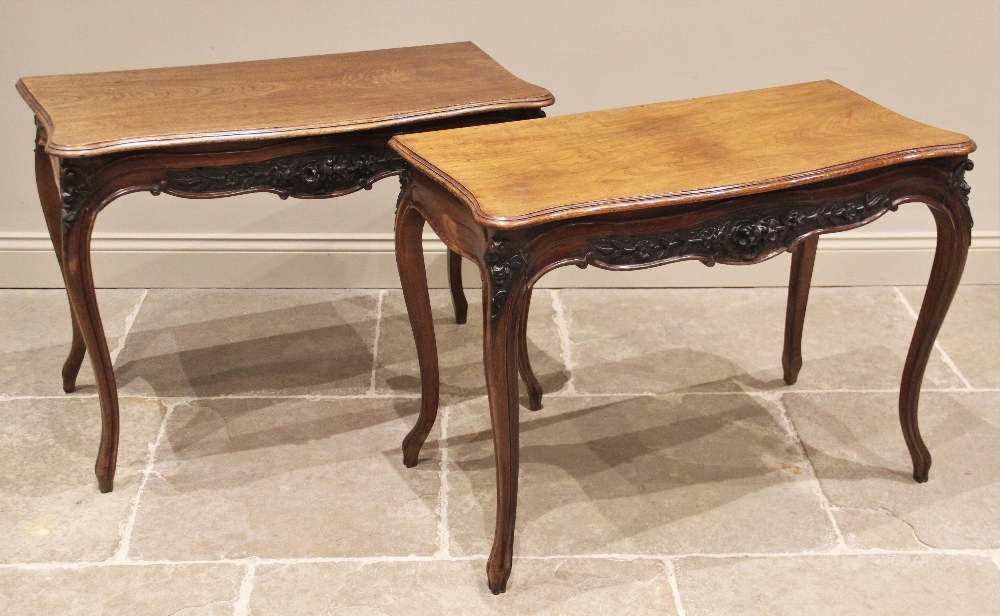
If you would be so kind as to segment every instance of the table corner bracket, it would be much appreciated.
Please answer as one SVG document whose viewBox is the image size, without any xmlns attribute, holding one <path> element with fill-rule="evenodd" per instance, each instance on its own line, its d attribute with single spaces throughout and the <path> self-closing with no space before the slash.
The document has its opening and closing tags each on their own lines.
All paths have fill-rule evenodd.
<svg viewBox="0 0 1000 616">
<path fill-rule="evenodd" d="M 965 178 L 965 172 L 974 169 L 974 164 L 972 160 L 966 158 L 954 169 L 950 177 L 949 185 L 953 193 L 959 198 L 969 223 L 969 227 L 972 228 L 974 224 L 969 201 L 969 196 L 971 192 L 971 187 Z"/>
<path fill-rule="evenodd" d="M 516 242 L 506 239 L 492 239 L 488 244 L 483 257 L 490 283 L 490 321 L 495 324 L 499 319 L 509 294 L 512 283 L 523 271 L 527 265 L 522 249 Z"/>
</svg>

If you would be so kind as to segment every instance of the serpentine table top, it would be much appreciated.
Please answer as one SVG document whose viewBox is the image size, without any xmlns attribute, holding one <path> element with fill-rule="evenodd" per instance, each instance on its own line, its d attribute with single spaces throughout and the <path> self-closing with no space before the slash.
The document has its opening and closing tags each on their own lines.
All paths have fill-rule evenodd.
<svg viewBox="0 0 1000 616">
<path fill-rule="evenodd" d="M 46 153 L 62 157 L 80 157 L 156 147 L 313 136 L 357 131 L 507 109 L 544 107 L 555 101 L 547 90 L 518 79 L 470 41 L 417 47 L 219 64 L 22 78 L 16 86 L 47 132 Z"/>
<path fill-rule="evenodd" d="M 976 148 L 968 137 L 907 119 L 829 80 L 680 101 L 569 115 L 518 123 L 473 127 L 395 137 L 391 144 L 409 163 L 445 186 L 468 206 L 481 224 L 496 228 L 515 228 L 548 221 L 613 212 L 627 206 L 630 210 L 753 194 L 808 183 L 917 159 L 968 154 Z"/>
</svg>

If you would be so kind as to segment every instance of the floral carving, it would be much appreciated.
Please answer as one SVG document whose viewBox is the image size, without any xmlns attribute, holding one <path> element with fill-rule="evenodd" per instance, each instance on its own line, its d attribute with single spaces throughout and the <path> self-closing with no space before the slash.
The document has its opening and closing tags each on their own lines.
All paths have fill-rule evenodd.
<svg viewBox="0 0 1000 616">
<path fill-rule="evenodd" d="M 956 168 L 951 177 L 950 184 L 953 190 L 958 196 L 968 217 L 970 229 L 973 225 L 973 220 L 969 200 L 969 196 L 971 191 L 971 187 L 965 179 L 965 172 L 973 169 L 974 165 L 973 161 L 966 159 Z"/>
<path fill-rule="evenodd" d="M 502 309 L 506 301 L 513 279 L 526 267 L 526 261 L 518 246 L 509 240 L 494 240 L 488 246 L 484 258 L 490 282 L 490 313 L 491 321 L 495 323 L 499 318 Z"/>
<path fill-rule="evenodd" d="M 692 257 L 700 258 L 707 266 L 718 262 L 736 264 L 757 262 L 785 250 L 798 239 L 814 231 L 853 226 L 880 215 L 893 207 L 887 191 L 866 194 L 854 200 L 786 206 L 752 214 L 741 213 L 731 218 L 672 233 L 634 238 L 600 238 L 592 241 L 592 251 L 588 257 L 588 262 L 610 265 L 638 265 Z"/>
<path fill-rule="evenodd" d="M 360 146 L 278 158 L 266 161 L 228 166 L 199 168 L 169 171 L 163 190 L 180 195 L 213 194 L 222 195 L 264 190 L 277 193 L 281 197 L 319 197 L 343 194 L 361 189 L 370 189 L 374 182 L 386 176 L 397 174 L 405 169 L 404 161 L 389 148 Z"/>
<path fill-rule="evenodd" d="M 63 161 L 60 167 L 60 195 L 62 203 L 62 216 L 64 237 L 68 237 L 80 210 L 84 203 L 95 191 L 94 180 L 88 168 Z"/>
<path fill-rule="evenodd" d="M 411 172 L 409 168 L 405 166 L 399 175 L 400 191 L 397 198 L 396 207 L 397 212 L 411 180 Z"/>
</svg>

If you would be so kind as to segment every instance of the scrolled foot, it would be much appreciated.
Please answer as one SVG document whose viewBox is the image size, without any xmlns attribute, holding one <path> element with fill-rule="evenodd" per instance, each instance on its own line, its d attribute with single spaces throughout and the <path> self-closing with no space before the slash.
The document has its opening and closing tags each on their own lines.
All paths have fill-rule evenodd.
<svg viewBox="0 0 1000 616">
<path fill-rule="evenodd" d="M 528 408 L 532 411 L 538 411 L 542 409 L 542 390 L 532 388 L 530 384 L 526 383 L 528 402 Z"/>
<path fill-rule="evenodd" d="M 109 466 L 109 461 L 101 459 L 105 456 L 99 456 L 95 469 L 95 473 L 97 478 L 99 489 L 101 493 L 109 493 L 113 491 L 113 486 L 115 470 L 113 466 Z"/>
<path fill-rule="evenodd" d="M 789 360 L 784 358 L 783 359 L 783 374 L 784 382 L 788 385 L 793 385 L 796 383 L 798 375 L 802 366 L 802 361 L 801 357 L 796 357 Z"/>
<path fill-rule="evenodd" d="M 931 457 L 929 452 L 925 447 L 922 454 L 911 455 L 913 462 L 913 478 L 918 483 L 927 483 L 929 476 L 929 471 L 931 464 Z"/>
<path fill-rule="evenodd" d="M 418 430 L 419 424 L 405 437 L 402 446 L 404 467 L 411 468 L 416 466 L 418 462 L 420 451 L 427 435 L 421 435 Z"/>
<path fill-rule="evenodd" d="M 488 586 L 493 595 L 498 595 L 506 591 L 507 582 L 511 572 L 511 567 L 509 563 L 505 568 L 502 564 L 496 564 L 491 560 L 487 566 Z"/>
</svg>

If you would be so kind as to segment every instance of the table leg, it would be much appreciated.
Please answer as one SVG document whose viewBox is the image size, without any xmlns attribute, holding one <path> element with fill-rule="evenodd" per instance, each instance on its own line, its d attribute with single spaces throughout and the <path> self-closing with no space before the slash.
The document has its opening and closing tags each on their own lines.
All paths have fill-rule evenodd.
<svg viewBox="0 0 1000 616">
<path fill-rule="evenodd" d="M 525 304 L 525 308 L 519 325 L 518 340 L 518 369 L 527 389 L 530 410 L 536 411 L 541 409 L 542 387 L 531 367 L 527 346 L 526 332 L 531 293 L 529 288 Z M 461 268 L 462 256 L 448 248 L 449 282 L 454 310 L 457 325 L 467 323 L 468 304 L 463 289 Z"/>
<path fill-rule="evenodd" d="M 542 409 L 542 387 L 531 367 L 527 344 L 527 329 L 532 289 L 528 288 L 525 293 L 523 306 L 518 323 L 517 342 L 518 370 L 526 386 L 528 397 L 528 405 L 530 410 L 535 411 Z"/>
<path fill-rule="evenodd" d="M 795 383 L 802 364 L 801 351 L 802 332 L 819 236 L 813 235 L 800 242 L 793 251 L 787 303 L 783 354 L 782 361 L 785 382 L 790 385 Z"/>
<path fill-rule="evenodd" d="M 50 157 L 46 154 L 42 145 L 38 144 L 35 151 L 35 168 L 37 188 L 46 224 L 61 271 L 64 272 L 63 242 L 62 222 L 61 217 L 62 205 L 58 186 L 55 179 L 55 172 Z M 77 376 L 86 352 L 86 346 L 76 317 L 71 306 L 70 315 L 72 330 L 72 342 L 70 352 L 62 368 L 63 388 L 66 393 L 74 392 Z"/>
<path fill-rule="evenodd" d="M 447 254 L 448 259 L 449 283 L 455 315 L 455 320 L 457 324 L 465 324 L 467 320 L 468 303 L 464 293 L 462 278 L 462 256 L 448 248 Z"/>
<path fill-rule="evenodd" d="M 397 216 L 395 236 L 396 258 L 405 302 L 417 350 L 421 379 L 421 407 L 417 422 L 404 439 L 402 448 L 405 467 L 414 467 L 417 463 L 420 450 L 434 424 L 439 404 L 439 372 L 437 351 L 422 246 L 422 233 L 425 221 L 421 213 L 412 207 L 408 198 L 404 197 Z"/>
<path fill-rule="evenodd" d="M 520 326 L 526 313 L 527 290 L 523 275 L 515 274 L 503 284 L 510 284 L 503 299 L 497 300 L 496 280 L 483 288 L 484 322 L 484 361 L 493 435 L 496 467 L 497 501 L 495 537 L 487 565 L 489 588 L 495 595 L 504 592 L 512 567 L 513 547 L 518 485 L 519 457 L 519 413 L 517 367 L 518 342 Z"/>
<path fill-rule="evenodd" d="M 936 338 L 957 289 L 964 267 L 971 238 L 971 221 L 958 197 L 949 193 L 940 203 L 932 199 L 922 198 L 932 211 L 937 227 L 937 246 L 930 277 L 925 293 L 903 371 L 899 401 L 899 414 L 904 436 L 913 464 L 913 478 L 920 483 L 927 482 L 931 456 L 920 435 L 918 423 L 918 405 L 920 390 L 926 366 Z"/>
<path fill-rule="evenodd" d="M 97 303 L 91 266 L 90 244 L 92 232 L 97 213 L 96 201 L 98 197 L 91 195 L 81 207 L 65 244 L 64 261 L 64 274 L 71 305 L 91 359 L 102 410 L 102 428 L 101 441 L 95 468 L 100 490 L 105 493 L 112 491 L 116 465 L 119 436 L 119 415 L 117 391 L 114 372 Z"/>
</svg>

